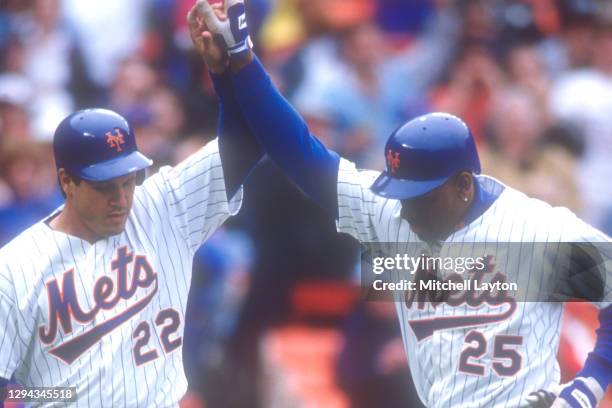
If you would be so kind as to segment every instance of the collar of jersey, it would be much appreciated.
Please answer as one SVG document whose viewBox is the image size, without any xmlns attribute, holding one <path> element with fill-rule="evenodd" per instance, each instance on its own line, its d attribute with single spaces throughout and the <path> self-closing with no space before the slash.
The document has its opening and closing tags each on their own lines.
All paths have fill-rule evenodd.
<svg viewBox="0 0 612 408">
<path fill-rule="evenodd" d="M 487 210 L 488 210 L 499 197 L 504 190 L 504 188 L 494 190 L 486 187 L 484 177 L 474 176 L 474 199 L 472 204 L 468 211 L 464 220 L 464 225 L 469 225 L 470 224 L 479 217 Z"/>
</svg>

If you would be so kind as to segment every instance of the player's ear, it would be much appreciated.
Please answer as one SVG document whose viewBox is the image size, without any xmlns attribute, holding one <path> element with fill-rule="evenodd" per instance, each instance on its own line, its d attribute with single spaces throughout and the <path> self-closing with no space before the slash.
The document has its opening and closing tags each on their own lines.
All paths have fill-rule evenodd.
<svg viewBox="0 0 612 408">
<path fill-rule="evenodd" d="M 63 167 L 58 170 L 58 180 L 61 190 L 63 194 L 66 198 L 70 197 L 73 193 L 74 187 L 75 187 L 75 183 L 72 177 Z"/>
<path fill-rule="evenodd" d="M 458 173 L 456 177 L 456 182 L 455 184 L 457 188 L 457 192 L 461 198 L 466 197 L 467 193 L 473 188 L 473 177 L 471 173 L 467 171 L 463 171 Z"/>
</svg>

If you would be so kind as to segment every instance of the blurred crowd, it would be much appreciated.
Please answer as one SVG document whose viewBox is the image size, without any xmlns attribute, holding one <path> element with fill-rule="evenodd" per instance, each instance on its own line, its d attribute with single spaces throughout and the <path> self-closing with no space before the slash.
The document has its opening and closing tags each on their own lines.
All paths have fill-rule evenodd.
<svg viewBox="0 0 612 408">
<path fill-rule="evenodd" d="M 285 95 L 306 119 L 311 129 L 328 146 L 365 168 L 382 169 L 384 142 L 393 129 L 414 116 L 431 111 L 447 111 L 466 119 L 477 141 L 484 172 L 528 194 L 569 208 L 608 234 L 612 229 L 612 1 L 586 0 L 246 0 L 256 51 Z M 335 233 L 334 224 L 269 162 L 264 160 L 248 180 L 243 211 L 197 254 L 185 346 L 186 364 L 193 393 L 184 405 L 233 406 L 299 406 L 287 393 L 299 380 L 287 385 L 287 377 L 263 374 L 281 370 L 285 348 L 292 339 L 327 338 L 328 362 L 317 366 L 319 391 L 309 393 L 323 396 L 322 384 L 332 383 L 327 406 L 371 406 L 366 401 L 404 401 L 404 406 L 419 406 L 406 384 L 410 381 L 392 309 L 358 302 L 352 283 L 358 244 Z M 176 163 L 216 135 L 217 102 L 206 69 L 192 47 L 184 18 L 194 0 L 6 0 L 0 3 L 0 245 L 61 205 L 50 143 L 58 121 L 74 110 L 91 106 L 112 108 L 125 116 L 134 126 L 140 149 L 159 166 Z M 575 355 L 575 361 L 562 361 L 565 377 L 571 376 L 590 344 L 567 341 L 565 356 Z M 593 322 L 579 319 L 583 312 L 568 315 L 589 332 Z M 299 336 L 288 335 L 285 329 L 298 331 Z"/>
</svg>

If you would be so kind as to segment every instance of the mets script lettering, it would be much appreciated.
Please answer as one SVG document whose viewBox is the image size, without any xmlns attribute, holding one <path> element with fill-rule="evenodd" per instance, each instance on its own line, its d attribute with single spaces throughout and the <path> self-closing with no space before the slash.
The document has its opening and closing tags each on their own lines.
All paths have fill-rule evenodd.
<svg viewBox="0 0 612 408">
<path fill-rule="evenodd" d="M 467 305 L 474 308 L 485 304 L 500 309 L 500 313 L 477 315 L 445 316 L 408 321 L 419 341 L 430 337 L 435 331 L 465 327 L 485 325 L 505 320 L 509 318 L 515 312 L 517 307 L 516 300 L 503 290 L 495 291 L 487 290 L 483 291 L 469 290 L 461 291 L 406 291 L 405 303 L 408 308 L 416 307 L 419 311 L 424 309 L 426 303 L 436 308 L 443 303 L 453 307 Z M 491 257 L 487 257 L 486 267 L 481 270 L 475 269 L 470 273 L 474 282 L 480 283 L 486 275 L 490 276 L 489 282 L 493 283 L 497 282 L 506 283 L 506 277 L 502 272 L 496 272 Z M 434 271 L 428 271 L 420 270 L 416 275 L 416 279 L 436 279 Z M 452 274 L 442 281 L 462 282 L 465 278 L 458 274 Z"/>
<path fill-rule="evenodd" d="M 92 290 L 93 298 L 93 306 L 90 310 L 86 310 L 80 305 L 75 284 L 74 268 L 64 272 L 61 284 L 61 288 L 57 279 L 50 280 L 46 284 L 49 305 L 47 324 L 39 326 L 39 335 L 42 342 L 48 345 L 54 341 L 60 327 L 64 334 L 70 334 L 73 330 L 73 320 L 83 324 L 93 321 L 100 310 L 112 310 L 120 300 L 129 300 L 134 296 L 139 288 L 146 289 L 151 288 L 147 295 L 123 311 L 86 332 L 50 350 L 50 353 L 55 355 L 70 364 L 100 339 L 143 309 L 150 302 L 158 287 L 157 274 L 145 256 L 132 254 L 125 246 L 118 249 L 115 257 L 111 263 L 111 268 L 115 273 L 115 277 L 105 276 L 100 277 L 95 283 Z M 128 271 L 130 265 L 132 269 L 131 280 Z"/>
</svg>

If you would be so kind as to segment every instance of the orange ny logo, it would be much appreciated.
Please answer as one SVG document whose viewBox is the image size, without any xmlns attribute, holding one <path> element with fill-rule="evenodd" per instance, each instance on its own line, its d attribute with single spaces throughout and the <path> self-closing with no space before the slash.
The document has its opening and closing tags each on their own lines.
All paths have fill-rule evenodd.
<svg viewBox="0 0 612 408">
<path fill-rule="evenodd" d="M 106 142 L 109 144 L 110 148 L 115 148 L 117 152 L 121 152 L 123 150 L 121 146 L 121 145 L 125 143 L 123 135 L 119 129 L 115 129 L 115 133 L 108 132 L 105 134 L 107 139 L 106 138 Z"/>
<path fill-rule="evenodd" d="M 394 152 L 393 153 L 391 149 L 388 150 L 387 159 L 387 165 L 391 173 L 395 173 L 399 168 L 400 164 L 400 159 L 399 152 Z"/>
</svg>

